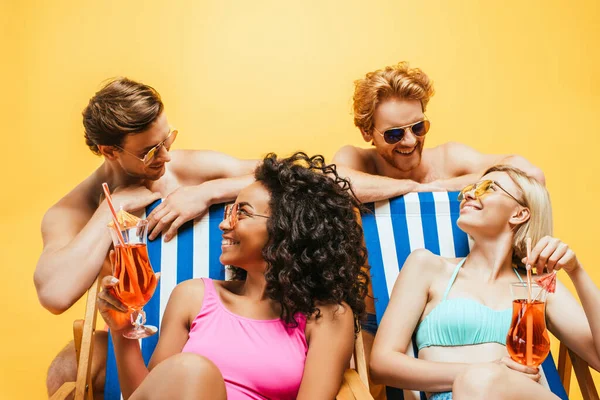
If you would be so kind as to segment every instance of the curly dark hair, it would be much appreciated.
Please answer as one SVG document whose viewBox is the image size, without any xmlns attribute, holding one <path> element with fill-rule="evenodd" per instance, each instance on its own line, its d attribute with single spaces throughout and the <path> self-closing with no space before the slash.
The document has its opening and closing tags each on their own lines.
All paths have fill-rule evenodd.
<svg viewBox="0 0 600 400">
<path fill-rule="evenodd" d="M 300 312 L 307 317 L 321 318 L 318 305 L 347 303 L 353 311 L 355 322 L 355 332 L 359 331 L 359 321 L 365 310 L 365 300 L 369 280 L 366 249 L 363 239 L 363 231 L 357 216 L 362 206 L 352 191 L 349 181 L 339 177 L 334 164 L 327 165 L 322 155 L 310 157 L 301 151 L 288 158 L 280 159 L 273 153 L 267 155 L 255 172 L 255 178 L 270 192 L 271 198 L 269 203 L 271 214 L 267 224 L 269 240 L 262 253 L 267 265 L 265 276 L 267 283 L 266 292 L 269 298 L 281 304 L 281 319 L 291 326 L 298 326 L 293 316 Z M 245 280 L 246 272 L 240 268 L 232 267 L 234 279 Z"/>
</svg>

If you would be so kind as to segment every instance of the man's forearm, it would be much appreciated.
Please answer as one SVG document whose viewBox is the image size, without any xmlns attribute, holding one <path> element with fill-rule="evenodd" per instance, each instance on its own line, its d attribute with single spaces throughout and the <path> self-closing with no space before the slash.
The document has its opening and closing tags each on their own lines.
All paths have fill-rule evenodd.
<svg viewBox="0 0 600 400">
<path fill-rule="evenodd" d="M 354 170 L 346 167 L 338 166 L 337 170 L 340 176 L 349 180 L 353 190 L 359 201 L 366 203 L 384 200 L 402 195 L 417 190 L 419 184 L 414 181 L 406 179 L 398 179 L 374 175 Z"/>
<path fill-rule="evenodd" d="M 452 178 L 438 180 L 429 184 L 425 184 L 425 186 L 429 185 L 437 187 L 437 190 L 458 191 L 468 185 L 475 183 L 480 180 L 482 175 L 491 165 L 489 165 L 483 170 L 468 174 Z M 506 156 L 497 162 L 497 164 L 508 165 L 520 169 L 528 175 L 540 182 L 540 183 L 545 184 L 545 178 L 543 173 L 541 170 L 530 163 L 524 158 L 520 156 Z"/>
<path fill-rule="evenodd" d="M 246 175 L 244 176 L 218 179 L 205 182 L 198 186 L 209 195 L 209 204 L 217 204 L 235 200 L 240 191 L 255 181 L 254 175 Z"/>
<path fill-rule="evenodd" d="M 528 160 L 521 156 L 516 155 L 512 155 L 508 156 L 501 160 L 500 164 L 510 165 L 516 168 L 520 169 L 528 175 L 532 177 L 545 186 L 545 176 L 542 170 L 531 163 Z"/>
<path fill-rule="evenodd" d="M 34 276 L 34 280 L 39 300 L 44 307 L 56 315 L 65 311 L 81 297 L 92 284 L 101 270 L 111 244 L 111 240 L 106 227 L 108 221 L 104 209 L 99 209 L 88 223 L 72 241 L 61 249 L 43 253 L 37 265 Z"/>
<path fill-rule="evenodd" d="M 452 178 L 439 180 L 423 185 L 425 188 L 429 185 L 433 187 L 435 186 L 435 190 L 430 190 L 433 191 L 441 190 L 450 191 L 460 191 L 466 186 L 477 182 L 481 177 L 481 173 L 474 173 L 465 175 Z"/>
</svg>

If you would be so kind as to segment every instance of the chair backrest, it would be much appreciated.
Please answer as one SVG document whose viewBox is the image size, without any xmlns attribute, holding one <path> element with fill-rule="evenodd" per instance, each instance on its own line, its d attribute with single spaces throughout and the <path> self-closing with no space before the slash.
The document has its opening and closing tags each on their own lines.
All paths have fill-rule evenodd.
<svg viewBox="0 0 600 400">
<path fill-rule="evenodd" d="M 147 318 L 147 324 L 159 327 L 170 295 L 177 284 L 192 278 L 208 277 L 219 280 L 225 279 L 225 267 L 218 261 L 221 253 L 221 232 L 218 226 L 223 219 L 224 204 L 211 206 L 208 213 L 200 219 L 186 223 L 179 230 L 177 235 L 170 242 L 164 242 L 161 236 L 153 241 L 149 241 L 147 246 L 151 264 L 155 272 L 161 272 L 161 277 L 154 295 L 144 308 Z M 108 400 L 117 400 L 121 399 L 116 362 L 113 346 L 109 334 L 109 345 L 107 359 L 105 391 L 104 398 Z M 148 363 L 157 344 L 160 333 L 140 341 L 144 362 Z M 157 201 L 148 207 L 145 213 L 149 214 L 161 201 Z"/>
<path fill-rule="evenodd" d="M 425 248 L 436 254 L 446 257 L 465 257 L 470 249 L 469 237 L 457 227 L 460 204 L 457 199 L 458 193 L 436 192 L 434 193 L 411 193 L 404 196 L 366 205 L 371 212 L 363 213 L 362 220 L 366 244 L 368 251 L 377 320 L 379 324 L 387 306 L 391 292 L 399 272 L 409 254 L 416 249 Z M 541 366 L 542 383 L 562 399 L 568 399 L 551 354 Z M 388 400 L 399 399 L 425 399 L 424 393 L 387 388 Z M 417 357 L 417 348 L 414 341 L 406 354 Z"/>
</svg>

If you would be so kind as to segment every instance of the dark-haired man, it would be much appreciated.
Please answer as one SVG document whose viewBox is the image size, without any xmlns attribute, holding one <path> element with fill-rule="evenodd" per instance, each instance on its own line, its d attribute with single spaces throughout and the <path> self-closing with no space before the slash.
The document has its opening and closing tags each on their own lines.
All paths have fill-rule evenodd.
<svg viewBox="0 0 600 400">
<path fill-rule="evenodd" d="M 178 134 L 177 130 L 169 124 L 160 95 L 150 86 L 124 78 L 119 78 L 109 82 L 91 98 L 83 113 L 83 120 L 86 142 L 91 151 L 104 157 L 103 164 L 47 211 L 42 222 L 42 232 L 44 247 L 35 271 L 34 280 L 40 303 L 52 313 L 59 314 L 70 308 L 87 290 L 99 274 L 111 271 L 107 257 L 111 242 L 106 226 L 110 219 L 110 212 L 103 197 L 101 183 L 107 182 L 113 194 L 113 203 L 134 214 L 161 197 L 163 201 L 149 216 L 149 238 L 153 239 L 162 233 L 169 241 L 182 224 L 205 213 L 211 204 L 234 200 L 239 190 L 253 181 L 252 173 L 257 161 L 240 160 L 221 153 L 208 151 L 169 151 Z M 71 343 L 59 354 L 50 367 L 47 383 L 50 396 L 63 382 L 75 380 L 76 366 L 74 347 Z M 92 366 L 96 389 L 102 390 L 107 338 L 106 332 L 97 332 Z"/>
</svg>

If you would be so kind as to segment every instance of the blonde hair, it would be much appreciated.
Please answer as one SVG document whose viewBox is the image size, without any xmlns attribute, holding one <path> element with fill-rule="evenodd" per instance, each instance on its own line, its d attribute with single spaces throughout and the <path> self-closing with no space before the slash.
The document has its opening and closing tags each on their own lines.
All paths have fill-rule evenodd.
<svg viewBox="0 0 600 400">
<path fill-rule="evenodd" d="M 374 112 L 380 102 L 389 98 L 410 99 L 419 100 L 424 111 L 425 111 L 430 98 L 434 93 L 433 83 L 426 74 L 417 68 L 410 68 L 408 62 L 401 62 L 396 65 L 386 67 L 366 74 L 365 78 L 355 81 L 355 89 L 353 99 L 354 122 L 356 126 L 364 132 L 369 133 L 374 129 Z"/>
<path fill-rule="evenodd" d="M 546 236 L 551 236 L 553 232 L 553 226 L 552 209 L 549 194 L 545 186 L 519 169 L 508 165 L 496 165 L 488 169 L 483 175 L 493 172 L 504 172 L 511 178 L 518 188 L 520 193 L 516 196 L 530 211 L 530 216 L 527 221 L 515 228 L 513 243 L 513 262 L 518 266 L 523 266 L 521 259 L 526 257 L 526 246 L 525 239 L 530 236 L 533 246 L 541 239 Z"/>
</svg>

